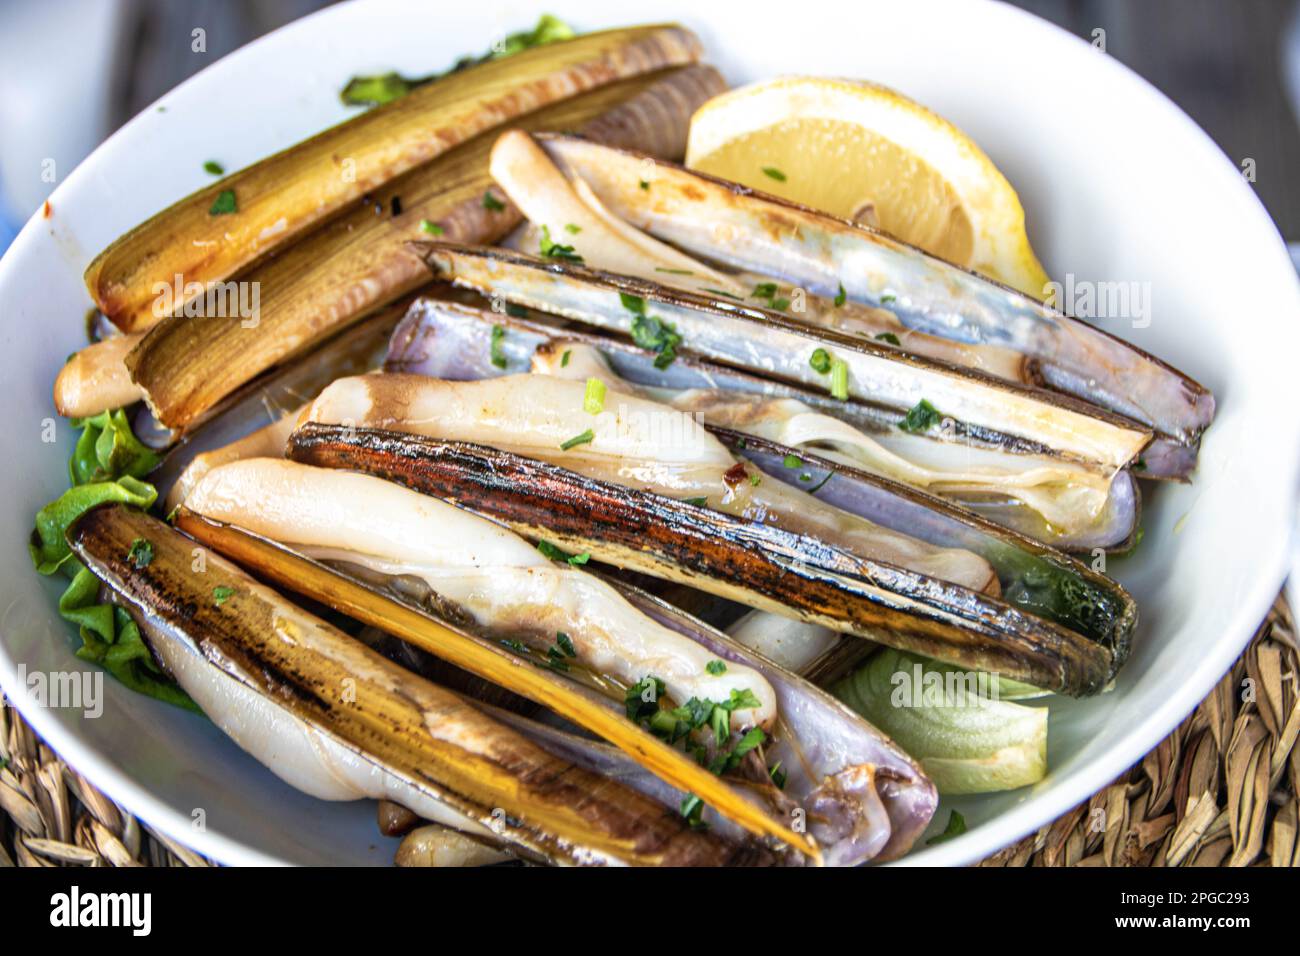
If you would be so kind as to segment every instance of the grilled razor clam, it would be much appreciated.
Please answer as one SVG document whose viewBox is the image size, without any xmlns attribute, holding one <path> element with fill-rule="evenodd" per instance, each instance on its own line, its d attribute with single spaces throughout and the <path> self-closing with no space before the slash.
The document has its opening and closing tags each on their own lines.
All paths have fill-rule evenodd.
<svg viewBox="0 0 1300 956">
<path fill-rule="evenodd" d="M 972 445 L 956 450 L 905 433 L 891 443 L 906 446 L 903 455 L 852 425 L 816 411 L 794 398 L 765 398 L 718 389 L 654 390 L 646 394 L 683 412 L 699 415 L 706 424 L 734 429 L 795 448 L 830 445 L 825 457 L 858 465 L 872 473 L 938 494 L 1010 496 L 1036 512 L 1058 535 L 1073 536 L 1095 526 L 1107 503 L 1111 479 L 1069 462 L 1045 460 L 1014 471 L 1005 470 L 1005 458 Z M 559 340 L 545 344 L 534 353 L 532 371 L 582 381 L 590 378 L 619 379 L 593 346 Z M 619 390 L 643 391 L 619 381 Z"/>
<path fill-rule="evenodd" d="M 1152 439 L 1148 428 L 1066 395 L 1019 385 L 835 331 L 807 326 L 779 312 L 717 297 L 709 298 L 636 278 L 594 271 L 559 259 L 541 260 L 502 250 L 446 243 L 413 243 L 436 277 L 504 300 L 655 343 L 666 362 L 676 353 L 667 350 L 683 343 L 700 356 L 808 386 L 842 388 L 842 394 L 904 412 L 926 400 L 962 431 L 1010 444 L 1028 442 L 1063 457 L 1114 470 L 1129 463 Z"/>
<path fill-rule="evenodd" d="M 637 613 L 607 583 L 568 564 L 549 561 L 536 548 L 496 524 L 445 503 L 373 477 L 328 470 L 275 459 L 253 459 L 217 466 L 202 478 L 183 502 L 190 511 L 264 536 L 319 559 L 348 562 L 385 576 L 410 575 L 424 580 L 434 593 L 494 632 L 531 636 L 544 649 L 557 646 L 557 634 L 566 634 L 578 661 L 597 673 L 613 676 L 628 687 L 652 674 L 662 680 L 673 699 L 729 700 L 732 691 L 749 692 L 759 705 L 737 708 L 730 714 L 733 728 L 771 727 L 777 713 L 772 687 L 752 669 L 737 666 L 718 676 L 707 670 L 712 657 L 695 643 Z"/>
<path fill-rule="evenodd" d="M 784 293 L 765 275 L 723 273 L 645 234 L 607 210 L 581 178 L 567 179 L 527 132 L 516 130 L 502 134 L 492 148 L 490 173 L 535 229 L 526 231 L 522 246 L 510 241 L 509 246 L 527 251 L 542 248 L 541 237 L 560 237 L 589 267 L 658 282 L 699 293 L 720 293 L 739 299 L 764 299 L 775 309 Z M 799 321 L 875 339 L 885 333 L 905 340 L 906 350 L 1018 381 L 1027 381 L 1023 356 L 999 346 L 961 344 L 905 328 L 890 311 L 860 304 L 828 299 L 803 292 L 798 307 L 780 309 Z"/>
<path fill-rule="evenodd" d="M 1109 630 L 1102 638 L 1069 629 L 988 594 L 855 554 L 816 538 L 657 493 L 583 475 L 558 465 L 482 445 L 400 432 L 307 422 L 293 433 L 285 454 L 297 462 L 378 476 L 493 519 L 530 539 L 544 538 L 618 567 L 698 588 L 752 607 L 810 621 L 963 666 L 1002 673 L 1037 686 L 1081 696 L 1099 692 L 1112 677 L 1122 658 L 1114 641 L 1120 621 L 1105 617 Z M 1080 597 L 1091 597 L 1099 586 L 1080 579 L 1068 564 L 1037 582 L 1051 597 L 1057 584 Z M 900 486 L 890 486 L 913 505 L 931 504 L 951 519 L 958 509 Z M 994 551 L 1015 570 L 1024 557 L 1010 540 L 995 541 Z M 1032 570 L 1051 570 L 1045 555 Z M 176 520 L 186 531 L 184 508 Z"/>
<path fill-rule="evenodd" d="M 604 409 L 595 415 L 584 410 L 584 384 L 545 376 L 526 375 L 465 382 L 449 382 L 424 377 L 386 373 L 338 380 L 321 393 L 303 419 L 312 422 L 392 429 L 451 440 L 476 442 L 563 465 L 584 475 L 681 498 L 703 497 L 716 510 L 814 536 L 855 553 L 980 591 L 997 590 L 997 580 L 987 562 L 967 551 L 937 549 L 843 512 L 827 508 L 807 494 L 747 471 L 735 458 L 689 416 L 661 404 L 609 390 L 604 399 Z"/>
<path fill-rule="evenodd" d="M 847 299 L 890 310 L 907 327 L 967 343 L 999 345 L 1024 354 L 1047 385 L 1149 425 L 1162 435 L 1156 445 L 1184 445 L 1191 455 L 1159 455 L 1174 468 L 1192 461 L 1200 434 L 1214 420 L 1213 394 L 1189 377 L 1137 348 L 1028 296 L 937 259 L 884 233 L 657 160 L 648 175 L 646 158 L 631 152 L 609 149 L 568 136 L 544 135 L 537 140 L 570 180 L 582 179 L 605 207 L 628 223 L 691 254 L 741 269 L 773 275 L 821 296 L 836 295 L 842 286 Z M 638 188 L 648 176 L 649 189 Z"/>
<path fill-rule="evenodd" d="M 219 555 L 206 552 L 204 573 L 192 571 L 194 541 L 142 512 L 113 504 L 87 512 L 69 529 L 69 543 L 77 557 L 113 590 L 143 624 L 157 654 L 218 724 L 286 781 L 325 799 L 389 798 L 432 820 L 506 843 L 532 858 L 567 864 L 718 865 L 766 861 L 766 853 L 692 830 L 679 814 L 633 791 L 554 756 L 459 697 L 404 670 L 322 620 L 302 610 Z M 143 565 L 131 560 L 132 542 L 143 539 L 152 544 L 152 560 Z M 340 688 L 348 689 L 347 705 L 339 706 Z M 229 593 L 218 602 L 213 591 Z"/>
<path fill-rule="evenodd" d="M 721 392 L 756 403 L 787 399 L 852 427 L 907 462 L 914 453 L 917 467 L 938 473 L 967 469 L 979 461 L 984 481 L 992 484 L 994 476 L 1034 472 L 1044 479 L 1034 492 L 1092 482 L 1094 473 L 1076 464 L 1029 449 L 1011 450 L 964 435 L 960 442 L 949 441 L 945 434 L 909 433 L 900 427 L 905 417 L 861 402 L 835 400 L 832 396 L 731 369 L 683 353 L 665 369 L 657 366 L 655 353 L 616 339 L 554 324 L 541 315 L 508 316 L 469 305 L 424 297 L 414 301 L 390 341 L 385 370 L 456 380 L 480 379 L 525 371 L 546 358 L 570 370 L 584 363 L 590 377 L 602 377 L 597 365 L 585 360 L 586 352 L 562 343 L 576 343 L 597 351 L 613 372 L 642 394 L 663 402 L 684 391 Z M 973 511 L 1008 528 L 1068 550 L 1126 547 L 1136 530 L 1139 499 L 1135 481 L 1127 470 L 1117 473 L 1109 483 L 1103 510 L 1090 526 L 1077 517 L 1065 523 L 1079 529 L 1068 533 L 1017 501 L 1012 490 L 988 487 L 981 493 L 959 494 L 932 487 Z"/>
</svg>

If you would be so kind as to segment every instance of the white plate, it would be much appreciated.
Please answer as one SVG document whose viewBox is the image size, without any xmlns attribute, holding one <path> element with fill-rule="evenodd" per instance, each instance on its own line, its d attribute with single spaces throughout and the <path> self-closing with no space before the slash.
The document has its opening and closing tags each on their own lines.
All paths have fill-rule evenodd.
<svg viewBox="0 0 1300 956">
<path fill-rule="evenodd" d="M 1019 190 L 1029 214 L 1030 236 L 1053 277 L 1149 283 L 1153 318 L 1145 329 L 1105 323 L 1213 388 L 1221 410 L 1205 441 L 1194 485 L 1161 487 L 1144 512 L 1146 537 L 1136 556 L 1111 567 L 1139 600 L 1143 618 L 1133 654 L 1112 693 L 1093 700 L 1054 702 L 1050 734 L 1051 774 L 1035 788 L 955 803 L 972 828 L 966 836 L 913 854 L 908 862 L 955 865 L 976 860 L 1054 818 L 1127 769 L 1191 710 L 1238 654 L 1282 582 L 1297 479 L 1300 402 L 1296 368 L 1300 290 L 1284 245 L 1238 170 L 1184 114 L 1120 64 L 1088 45 L 1014 8 L 980 2 L 820 3 L 601 2 L 548 2 L 543 6 L 585 29 L 676 17 L 699 32 L 713 60 L 734 84 L 788 71 L 866 77 L 896 87 L 950 118 L 980 142 Z M 7 371 L 0 389 L 8 426 L 0 432 L 5 508 L 0 516 L 0 681 L 35 728 L 65 759 L 145 821 L 223 862 L 388 862 L 393 844 L 377 836 L 370 804 L 331 805 L 295 794 L 203 720 L 133 694 L 106 679 L 102 716 L 34 706 L 19 675 L 77 670 L 73 637 L 54 612 L 58 586 L 33 574 L 25 547 L 34 511 L 64 488 L 73 432 L 61 421 L 54 444 L 41 443 L 42 421 L 51 417 L 50 383 L 66 355 L 84 343 L 81 320 L 89 302 L 80 277 L 91 256 L 127 228 L 210 180 L 201 165 L 212 158 L 233 169 L 249 163 L 346 116 L 335 93 L 352 73 L 392 68 L 420 74 L 532 22 L 540 8 L 499 0 L 452 5 L 387 1 L 336 6 L 260 40 L 215 64 L 133 120 L 84 162 L 52 195 L 52 218 L 31 220 L 0 264 L 0 339 Z"/>
</svg>

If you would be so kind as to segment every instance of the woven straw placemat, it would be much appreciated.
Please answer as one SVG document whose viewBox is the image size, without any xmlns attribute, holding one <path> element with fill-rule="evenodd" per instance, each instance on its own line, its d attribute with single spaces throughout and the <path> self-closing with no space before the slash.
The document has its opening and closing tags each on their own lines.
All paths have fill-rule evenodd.
<svg viewBox="0 0 1300 956">
<path fill-rule="evenodd" d="M 1300 664 L 1293 618 L 1280 596 L 1245 652 L 1204 701 L 1165 740 L 1117 780 L 1041 830 L 982 862 L 983 866 L 1300 866 L 1297 821 L 1300 749 L 1295 746 L 1300 726 Z M 50 750 L 6 702 L 0 710 L 0 866 L 207 866 L 209 861 L 153 830 L 117 806 Z"/>
</svg>

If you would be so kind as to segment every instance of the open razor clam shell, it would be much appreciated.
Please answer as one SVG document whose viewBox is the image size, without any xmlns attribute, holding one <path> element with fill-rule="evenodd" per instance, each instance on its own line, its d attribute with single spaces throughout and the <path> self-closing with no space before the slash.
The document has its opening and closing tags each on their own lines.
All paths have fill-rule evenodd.
<svg viewBox="0 0 1300 956">
<path fill-rule="evenodd" d="M 1014 384 L 829 329 L 811 328 L 779 312 L 690 293 L 635 278 L 598 272 L 568 263 L 539 259 L 495 249 L 454 244 L 416 243 L 435 276 L 511 302 L 630 336 L 637 315 L 632 304 L 673 326 L 691 352 L 709 359 L 814 388 L 824 387 L 828 379 L 809 362 L 819 348 L 846 365 L 848 396 L 904 412 L 926 399 L 960 430 L 997 444 L 1027 441 L 1068 459 L 1114 471 L 1130 463 L 1151 440 L 1151 432 L 1141 425 L 1066 395 Z"/>
<path fill-rule="evenodd" d="M 811 483 L 818 489 L 815 497 L 827 504 L 940 547 L 965 549 L 985 558 L 998 574 L 1003 600 L 1104 645 L 1113 655 L 1116 669 L 1126 660 L 1138 618 L 1137 604 L 1121 585 L 1081 562 L 927 494 L 807 452 L 726 429 L 710 429 L 725 445 L 772 477 L 795 486 Z M 793 456 L 800 461 L 796 467 L 786 464 Z"/>
<path fill-rule="evenodd" d="M 708 648 L 717 658 L 755 668 L 773 685 L 779 698 L 779 733 L 763 745 L 763 763 L 781 768 L 787 776 L 783 791 L 807 817 L 809 830 L 823 849 L 825 864 L 837 866 L 886 861 L 904 855 L 928 824 L 937 806 L 937 793 L 912 760 L 886 737 L 831 695 L 660 599 L 625 583 L 613 584 L 639 611 Z M 488 711 L 545 748 L 603 776 L 609 776 L 670 806 L 679 805 L 684 795 L 634 763 L 618 749 L 498 707 Z M 707 807 L 702 819 L 733 839 L 740 835 L 735 825 Z"/>
<path fill-rule="evenodd" d="M 879 561 L 870 561 L 814 539 L 657 494 L 582 476 L 563 468 L 480 445 L 432 439 L 395 432 L 306 423 L 291 436 L 287 455 L 303 463 L 365 472 L 447 500 L 501 522 L 527 538 L 548 540 L 613 565 L 684 583 L 748 605 L 881 640 L 944 661 L 1006 675 L 1042 687 L 1080 697 L 1101 691 L 1119 664 L 1108 647 L 984 594 Z"/>
<path fill-rule="evenodd" d="M 392 337 L 384 369 L 452 380 L 472 380 L 528 371 L 536 350 L 550 342 L 578 342 L 598 350 L 616 376 L 635 386 L 676 391 L 695 389 L 732 391 L 763 399 L 793 399 L 822 414 L 841 420 L 890 448 L 894 435 L 943 448 L 944 439 L 930 434 L 906 435 L 897 428 L 904 417 L 899 412 L 856 401 L 835 399 L 828 395 L 723 366 L 683 353 L 665 369 L 657 367 L 654 354 L 622 340 L 578 328 L 562 328 L 543 314 L 521 316 L 487 311 L 470 305 L 423 297 L 414 301 Z M 1136 532 L 1140 503 L 1139 491 L 1127 468 L 1114 475 L 1102 514 L 1092 523 L 1072 533 L 1046 527 L 1040 514 L 1008 497 L 947 495 L 964 507 L 1015 531 L 1067 550 L 1124 549 Z M 997 445 L 978 445 L 973 438 L 966 440 L 1006 465 L 1008 470 L 1044 461 L 1029 451 L 1014 451 Z"/>
<path fill-rule="evenodd" d="M 814 840 L 779 819 L 752 786 L 741 787 L 712 773 L 687 755 L 627 719 L 622 704 L 582 683 L 536 665 L 540 662 L 458 620 L 455 626 L 405 598 L 373 586 L 244 529 L 199 515 L 182 506 L 174 516 L 176 526 L 200 543 L 256 573 L 263 580 L 307 598 L 410 643 L 470 673 L 515 692 L 619 747 L 633 760 L 674 787 L 689 792 L 754 835 L 779 841 L 820 862 L 821 853 Z"/>
<path fill-rule="evenodd" d="M 929 255 L 869 226 L 844 221 L 763 193 L 624 150 L 609 149 L 568 136 L 540 135 L 537 140 L 568 177 L 582 180 L 606 208 L 630 224 L 687 252 L 734 267 L 778 277 L 822 296 L 835 296 L 841 287 L 849 299 L 892 311 L 905 326 L 962 342 L 1002 345 L 1023 353 L 1034 362 L 1034 371 L 1048 386 L 1149 425 L 1158 433 L 1145 473 L 1152 477 L 1185 477 L 1194 465 L 1200 434 L 1214 420 L 1215 398 L 1206 388 L 1155 357 L 1103 331 L 1010 288 Z"/>
<path fill-rule="evenodd" d="M 68 541 L 79 558 L 149 624 L 152 632 L 177 643 L 257 693 L 259 701 L 284 712 L 336 748 L 331 757 L 347 752 L 385 777 L 384 791 L 435 801 L 539 858 L 565 863 L 720 864 L 760 860 L 762 854 L 691 829 L 680 816 L 632 791 L 553 756 L 456 696 L 400 668 L 337 629 L 297 607 L 220 556 L 208 553 L 203 573 L 192 570 L 194 541 L 142 512 L 112 505 L 90 510 L 71 527 Z M 153 558 L 141 568 L 131 559 L 132 543 L 141 538 L 153 544 Z M 217 587 L 231 590 L 219 604 L 213 593 Z M 349 774 L 355 786 L 360 768 Z"/>
</svg>

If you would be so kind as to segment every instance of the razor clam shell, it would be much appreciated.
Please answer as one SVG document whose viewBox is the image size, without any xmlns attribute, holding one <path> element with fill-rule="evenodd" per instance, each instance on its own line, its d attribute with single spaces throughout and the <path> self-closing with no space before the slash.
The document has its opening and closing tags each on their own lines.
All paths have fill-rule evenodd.
<svg viewBox="0 0 1300 956">
<path fill-rule="evenodd" d="M 766 474 L 797 487 L 806 473 L 820 501 L 939 547 L 960 548 L 983 556 L 997 571 L 1005 599 L 1011 602 L 1019 589 L 1031 586 L 1025 581 L 1058 572 L 1068 576 L 1110 610 L 1095 622 L 1052 618 L 1042 609 L 1026 604 L 1025 608 L 1103 645 L 1112 652 L 1116 669 L 1126 660 L 1138 619 L 1137 604 L 1121 585 L 1080 562 L 1031 539 L 1001 527 L 928 494 L 807 452 L 729 430 L 716 428 L 709 430 L 737 454 L 754 463 Z M 799 458 L 802 466 L 792 469 L 783 463 L 792 454 Z"/>
<path fill-rule="evenodd" d="M 893 311 L 905 326 L 962 342 L 1004 345 L 1032 358 L 1037 374 L 1051 387 L 1142 422 L 1185 447 L 1193 460 L 1200 434 L 1214 420 L 1215 398 L 1205 387 L 1155 357 L 1094 326 L 1072 318 L 1038 300 L 932 256 L 871 227 L 842 220 L 793 203 L 667 163 L 655 161 L 650 189 L 638 188 L 648 160 L 632 151 L 607 150 L 568 136 L 542 134 L 537 139 L 569 178 L 582 178 L 606 207 L 633 225 L 684 250 L 738 268 L 771 275 L 825 296 L 835 296 L 841 287 L 850 299 Z"/>
<path fill-rule="evenodd" d="M 545 538 L 573 552 L 586 551 L 597 560 L 688 583 L 762 609 L 784 613 L 897 645 L 938 659 L 996 673 L 1078 697 L 1098 692 L 1113 678 L 1116 662 L 1109 648 L 997 599 L 878 561 L 866 560 L 813 539 L 652 493 L 581 476 L 563 468 L 487 447 L 380 430 L 306 423 L 292 434 L 286 455 L 303 463 L 365 472 L 447 500 L 501 522 L 527 538 Z"/>
<path fill-rule="evenodd" d="M 619 746 L 652 771 L 690 791 L 763 840 L 776 840 L 820 860 L 821 854 L 814 841 L 795 830 L 778 815 L 770 799 L 751 784 L 741 787 L 716 776 L 682 752 L 625 719 L 622 699 L 613 700 L 605 687 L 600 691 L 542 665 L 543 659 L 515 652 L 513 642 L 503 643 L 481 628 L 452 623 L 439 615 L 453 610 L 435 594 L 436 611 L 410 596 L 358 580 L 260 535 L 205 517 L 182 507 L 174 514 L 175 526 L 204 545 L 251 568 L 269 582 L 374 627 L 380 627 L 475 674 L 494 681 Z"/>
<path fill-rule="evenodd" d="M 628 335 L 634 317 L 622 300 L 627 295 L 644 301 L 644 308 L 677 328 L 687 346 L 698 355 L 811 387 L 825 386 L 826 377 L 812 368 L 808 359 L 820 347 L 847 363 L 849 395 L 904 412 L 926 399 L 957 422 L 991 436 L 1006 435 L 1045 445 L 1064 458 L 1115 468 L 1128 464 L 1152 438 L 1149 429 L 1069 396 L 994 379 L 982 373 L 914 355 L 833 330 L 808 327 L 776 311 L 705 297 L 638 279 L 594 271 L 569 263 L 544 261 L 501 250 L 447 243 L 413 243 L 436 277 L 513 302 Z"/>
<path fill-rule="evenodd" d="M 214 405 L 267 369 L 306 349 L 371 311 L 430 283 L 427 270 L 406 246 L 407 240 L 424 236 L 422 221 L 430 220 L 448 240 L 495 242 L 519 221 L 519 213 L 508 201 L 503 209 L 486 209 L 483 194 L 492 184 L 487 161 L 499 129 L 482 134 L 375 190 L 366 204 L 357 205 L 238 277 L 260 291 L 257 328 L 246 329 L 240 316 L 206 316 L 201 320 L 170 317 L 151 330 L 127 357 L 126 363 L 159 420 L 182 431 L 194 427 Z M 509 127 L 565 127 L 603 120 L 601 128 L 651 151 L 678 148 L 693 108 L 723 83 L 715 71 L 703 65 L 650 71 L 654 62 L 645 62 L 634 77 L 618 80 L 615 73 L 599 85 L 512 120 Z M 402 204 L 399 216 L 388 212 L 398 200 Z"/>
<path fill-rule="evenodd" d="M 426 375 L 447 380 L 473 380 L 528 371 L 535 349 L 553 340 L 580 342 L 598 349 L 619 377 L 638 386 L 673 389 L 724 389 L 770 398 L 795 398 L 816 411 L 840 419 L 869 434 L 882 434 L 897 428 L 904 416 L 898 412 L 851 400 L 841 401 L 827 395 L 732 369 L 684 353 L 665 369 L 655 367 L 653 354 L 624 341 L 578 329 L 563 328 L 543 315 L 523 317 L 485 311 L 470 305 L 422 297 L 414 301 L 394 333 L 384 365 L 385 371 Z M 1140 498 L 1136 482 L 1126 469 L 1115 476 L 1104 514 L 1084 531 L 1049 536 L 1051 546 L 1077 551 L 1120 550 L 1130 545 L 1138 524 Z M 1040 518 L 1030 510 L 1005 503 L 973 499 L 957 499 L 963 507 L 1031 538 L 1048 540 Z M 964 440 L 1006 454 L 1043 454 L 1045 450 L 991 445 L 973 436 Z M 498 325 L 505 331 L 493 345 L 493 328 Z M 495 365 L 492 357 L 499 356 L 505 364 Z"/>
<path fill-rule="evenodd" d="M 383 772 L 489 829 L 536 856 L 556 862 L 583 864 L 612 862 L 722 865 L 761 859 L 750 847 L 738 847 L 691 829 L 679 815 L 612 781 L 604 780 L 551 755 L 457 697 L 404 670 L 323 621 L 298 608 L 221 557 L 208 552 L 204 574 L 192 571 L 193 541 L 159 520 L 125 506 L 109 505 L 88 511 L 69 529 L 69 542 L 77 556 L 142 618 L 279 707 Z M 132 541 L 143 538 L 153 545 L 153 559 L 142 568 L 130 559 Z M 232 587 L 235 593 L 219 606 L 211 597 L 214 586 Z M 348 707 L 338 704 L 343 686 L 353 692 Z M 509 826 L 496 826 L 496 810 L 505 811 Z"/>
</svg>

